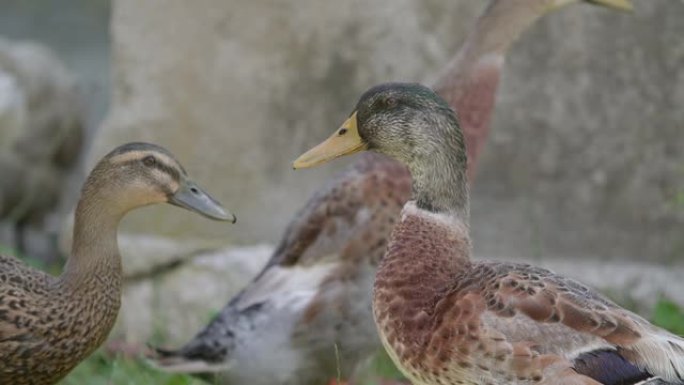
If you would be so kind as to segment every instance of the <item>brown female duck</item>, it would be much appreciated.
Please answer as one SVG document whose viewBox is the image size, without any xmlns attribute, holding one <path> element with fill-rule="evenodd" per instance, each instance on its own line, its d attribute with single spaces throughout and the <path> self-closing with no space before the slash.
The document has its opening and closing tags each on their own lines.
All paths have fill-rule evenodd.
<svg viewBox="0 0 684 385">
<path fill-rule="evenodd" d="M 404 206 L 400 220 L 393 230 L 387 250 L 379 266 L 374 286 L 373 313 L 383 344 L 394 361 L 414 384 L 426 385 L 481 384 L 525 384 L 566 385 L 633 384 L 656 375 L 673 384 L 684 384 L 684 340 L 652 325 L 644 319 L 624 309 L 579 283 L 544 269 L 522 264 L 471 261 L 469 231 L 469 197 L 466 170 L 467 160 L 464 137 L 453 111 L 444 100 L 428 88 L 417 84 L 394 83 L 373 87 L 361 97 L 349 119 L 330 138 L 295 161 L 294 168 L 311 167 L 342 155 L 369 150 L 387 155 L 405 164 L 411 172 L 413 196 Z"/>
<path fill-rule="evenodd" d="M 219 315 L 184 346 L 177 350 L 160 350 L 155 363 L 165 371 L 201 373 L 221 384 L 284 385 L 321 385 L 340 371 L 345 378 L 353 376 L 356 368 L 381 347 L 372 318 L 370 293 L 377 264 L 385 251 L 387 239 L 404 203 L 410 198 L 411 176 L 402 164 L 384 156 L 366 153 L 345 172 L 316 193 L 291 221 L 269 262 L 257 277 L 225 306 Z M 573 2 L 564 0 L 492 0 L 475 24 L 462 47 L 435 83 L 435 89 L 453 106 L 464 113 L 462 119 L 467 145 L 473 160 L 477 158 L 486 139 L 500 75 L 506 53 L 516 38 L 544 14 Z M 622 0 L 593 2 L 628 9 L 629 2 Z M 475 161 L 469 163 L 469 176 L 474 176 Z"/>
<path fill-rule="evenodd" d="M 113 325 L 119 310 L 121 293 L 122 269 L 117 243 L 117 227 L 123 216 L 132 209 L 156 203 L 167 202 L 196 212 L 213 219 L 235 222 L 235 217 L 227 212 L 214 200 L 189 179 L 184 169 L 169 152 L 159 146 L 143 143 L 131 143 L 116 148 L 101 160 L 91 172 L 85 183 L 76 209 L 72 252 L 60 277 L 55 277 L 29 267 L 13 257 L 0 255 L 0 385 L 43 385 L 56 383 L 104 341 Z"/>
</svg>

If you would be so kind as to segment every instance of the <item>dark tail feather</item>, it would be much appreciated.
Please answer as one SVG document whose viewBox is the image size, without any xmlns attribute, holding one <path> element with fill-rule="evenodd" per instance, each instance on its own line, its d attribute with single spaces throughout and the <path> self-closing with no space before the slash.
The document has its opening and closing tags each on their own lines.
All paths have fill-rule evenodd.
<svg viewBox="0 0 684 385">
<path fill-rule="evenodd" d="M 653 385 L 669 385 L 669 383 L 661 382 L 649 382 L 653 376 L 645 370 L 641 369 L 625 359 L 618 351 L 610 350 L 600 350 L 581 354 L 574 361 L 574 368 L 579 373 L 592 378 L 597 381 L 605 385 L 633 385 L 643 383 L 644 380 L 650 380 L 644 384 Z"/>
<path fill-rule="evenodd" d="M 182 350 L 171 350 L 148 345 L 151 351 L 146 357 L 149 364 L 159 370 L 171 373 L 183 373 L 192 374 L 201 378 L 208 378 L 213 372 L 217 372 L 228 369 L 224 363 L 213 363 L 197 358 L 186 356 Z"/>
<path fill-rule="evenodd" d="M 177 356 L 178 354 L 178 350 L 174 350 L 157 347 L 147 343 L 148 350 L 149 348 L 150 353 L 146 354 L 146 358 L 151 359 L 165 358 Z"/>
</svg>

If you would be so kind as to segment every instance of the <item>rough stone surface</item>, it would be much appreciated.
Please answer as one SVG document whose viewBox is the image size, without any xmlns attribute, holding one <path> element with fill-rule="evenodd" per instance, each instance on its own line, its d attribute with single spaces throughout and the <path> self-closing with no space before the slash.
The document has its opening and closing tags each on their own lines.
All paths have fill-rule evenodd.
<svg viewBox="0 0 684 385">
<path fill-rule="evenodd" d="M 684 107 L 684 9 L 684 2 L 661 0 L 635 0 L 634 14 L 617 15 L 596 11 L 590 7 L 573 7 L 546 19 L 530 31 L 510 55 L 501 91 L 490 142 L 484 152 L 478 181 L 474 190 L 473 227 L 476 249 L 480 254 L 525 256 L 586 255 L 684 264 Z"/>
<path fill-rule="evenodd" d="M 277 240 L 293 213 L 344 161 L 315 170 L 294 173 L 289 164 L 300 152 L 324 138 L 348 114 L 360 92 L 376 82 L 392 80 L 428 81 L 450 59 L 485 2 L 428 0 L 336 1 L 211 0 L 196 4 L 181 0 L 155 1 L 114 0 L 112 21 L 113 105 L 90 154 L 90 165 L 116 144 L 132 140 L 156 141 L 174 151 L 196 179 L 238 215 L 238 224 L 228 232 L 200 218 L 188 219 L 175 211 L 158 209 L 133 214 L 126 229 L 172 236 L 210 236 L 246 243 Z M 634 14 L 618 13 L 586 5 L 575 5 L 547 17 L 515 45 L 504 76 L 492 137 L 482 161 L 478 182 L 473 194 L 473 227 L 476 251 L 481 254 L 518 256 L 593 255 L 664 261 L 682 260 L 684 249 L 684 108 L 684 31 L 684 2 L 667 0 L 635 0 Z"/>
<path fill-rule="evenodd" d="M 122 306 L 115 329 L 110 335 L 110 339 L 121 340 L 136 344 L 143 344 L 147 342 L 161 342 L 178 345 L 186 341 L 203 326 L 261 269 L 272 251 L 272 247 L 256 245 L 248 247 L 234 248 L 225 248 L 185 255 L 182 263 L 171 265 L 149 276 L 135 276 L 125 280 Z"/>
</svg>

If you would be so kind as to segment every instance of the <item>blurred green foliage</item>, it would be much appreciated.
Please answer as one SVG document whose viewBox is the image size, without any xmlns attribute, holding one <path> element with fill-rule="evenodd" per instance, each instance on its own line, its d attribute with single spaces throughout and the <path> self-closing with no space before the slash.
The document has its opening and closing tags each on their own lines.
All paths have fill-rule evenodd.
<svg viewBox="0 0 684 385">
<path fill-rule="evenodd" d="M 184 375 L 174 375 L 162 373 L 152 368 L 139 360 L 122 357 L 117 357 L 113 358 L 101 352 L 97 352 L 92 356 L 81 364 L 64 380 L 59 384 L 64 385 L 145 385 L 149 384 L 162 385 L 205 385 L 205 383 Z"/>
<path fill-rule="evenodd" d="M 657 304 L 654 310 L 652 318 L 652 323 L 669 330 L 677 335 L 684 336 L 684 310 L 680 308 L 673 302 L 666 299 L 662 299 Z"/>
</svg>

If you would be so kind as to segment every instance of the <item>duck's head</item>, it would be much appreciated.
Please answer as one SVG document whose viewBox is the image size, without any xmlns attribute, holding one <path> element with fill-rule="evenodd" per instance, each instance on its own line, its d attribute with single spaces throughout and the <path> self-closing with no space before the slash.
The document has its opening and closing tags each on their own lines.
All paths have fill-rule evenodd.
<svg viewBox="0 0 684 385">
<path fill-rule="evenodd" d="M 465 173 L 467 164 L 464 140 L 454 112 L 443 99 L 428 87 L 413 83 L 389 83 L 374 87 L 363 94 L 349 118 L 326 140 L 302 155 L 292 164 L 295 169 L 312 167 L 341 156 L 365 150 L 371 150 L 394 158 L 407 166 L 412 174 L 414 198 L 420 207 L 434 211 L 459 211 L 462 216 L 467 217 L 468 195 Z"/>
<path fill-rule="evenodd" d="M 158 203 L 169 203 L 198 213 L 211 219 L 236 222 L 235 216 L 226 210 L 221 205 L 189 178 L 185 170 L 169 151 L 157 145 L 146 143 L 128 143 L 118 147 L 105 156 L 94 168 L 84 186 L 83 197 L 92 196 L 98 206 L 104 210 L 108 209 L 119 214 L 123 214 L 135 208 Z"/>
<path fill-rule="evenodd" d="M 414 163 L 431 158 L 438 151 L 443 151 L 444 146 L 452 147 L 451 154 L 465 164 L 465 155 L 462 134 L 453 111 L 444 100 L 428 87 L 414 83 L 388 83 L 373 87 L 362 95 L 350 117 L 325 141 L 300 156 L 293 164 L 294 169 L 313 167 L 335 158 L 365 150 L 372 150 L 392 157 L 411 167 Z"/>
</svg>

